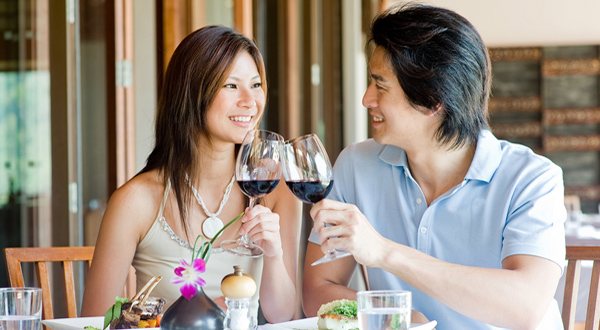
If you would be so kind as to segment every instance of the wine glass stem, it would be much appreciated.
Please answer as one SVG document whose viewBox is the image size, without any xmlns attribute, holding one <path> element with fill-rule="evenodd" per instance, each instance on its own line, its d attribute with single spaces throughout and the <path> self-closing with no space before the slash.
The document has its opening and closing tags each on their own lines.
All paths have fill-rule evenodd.
<svg viewBox="0 0 600 330">
<path fill-rule="evenodd" d="M 241 241 L 246 245 L 252 244 L 253 243 L 248 233 L 241 235 L 240 241 Z M 254 197 L 249 197 L 249 208 L 253 208 L 255 204 L 256 200 L 256 198 Z"/>
</svg>

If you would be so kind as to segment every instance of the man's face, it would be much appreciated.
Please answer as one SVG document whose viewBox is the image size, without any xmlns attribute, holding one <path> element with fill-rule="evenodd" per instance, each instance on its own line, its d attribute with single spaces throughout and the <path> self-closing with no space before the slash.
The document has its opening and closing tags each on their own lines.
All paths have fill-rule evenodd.
<svg viewBox="0 0 600 330">
<path fill-rule="evenodd" d="M 408 151 L 412 148 L 417 148 L 425 141 L 431 141 L 433 134 L 439 125 L 439 121 L 430 110 L 415 108 L 409 103 L 403 90 L 394 72 L 385 49 L 377 47 L 374 51 L 368 65 L 370 83 L 363 97 L 363 105 L 369 109 L 369 113 L 372 118 L 371 122 L 373 129 L 373 137 L 378 143 L 395 145 Z"/>
</svg>

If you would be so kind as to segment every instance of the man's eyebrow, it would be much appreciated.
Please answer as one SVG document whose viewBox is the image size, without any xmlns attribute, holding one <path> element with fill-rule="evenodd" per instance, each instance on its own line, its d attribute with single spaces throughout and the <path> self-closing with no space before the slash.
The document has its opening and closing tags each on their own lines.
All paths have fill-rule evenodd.
<svg viewBox="0 0 600 330">
<path fill-rule="evenodd" d="M 371 78 L 374 80 L 381 82 L 387 82 L 387 80 L 383 77 L 379 75 L 375 74 L 372 74 L 371 72 Z"/>
</svg>

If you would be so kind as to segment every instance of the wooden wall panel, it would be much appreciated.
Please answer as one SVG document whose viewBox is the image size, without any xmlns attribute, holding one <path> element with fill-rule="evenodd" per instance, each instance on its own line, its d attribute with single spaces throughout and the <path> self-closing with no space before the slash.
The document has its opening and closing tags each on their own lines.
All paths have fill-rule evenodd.
<svg viewBox="0 0 600 330">
<path fill-rule="evenodd" d="M 490 49 L 493 75 L 492 97 L 490 101 L 490 125 L 494 133 L 500 138 L 528 145 L 535 151 L 548 157 L 563 169 L 566 194 L 576 194 L 581 197 L 583 211 L 597 213 L 600 200 L 600 67 L 599 47 L 594 45 L 572 46 L 510 48 L 498 48 Z"/>
</svg>

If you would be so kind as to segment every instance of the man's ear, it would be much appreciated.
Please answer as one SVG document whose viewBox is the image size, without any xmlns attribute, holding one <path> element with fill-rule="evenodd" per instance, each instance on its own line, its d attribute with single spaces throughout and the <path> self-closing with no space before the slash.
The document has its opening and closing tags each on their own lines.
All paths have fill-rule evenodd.
<svg viewBox="0 0 600 330">
<path fill-rule="evenodd" d="M 421 111 L 423 113 L 427 116 L 438 116 L 442 114 L 442 106 L 443 105 L 439 104 L 434 107 L 436 108 L 431 109 L 423 107 Z"/>
<path fill-rule="evenodd" d="M 437 104 L 434 109 L 426 109 L 428 110 L 424 113 L 428 116 L 434 116 L 441 115 L 442 111 L 443 113 L 443 108 L 441 104 Z"/>
</svg>

